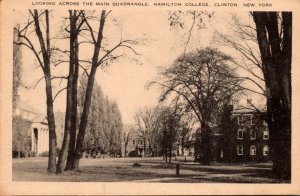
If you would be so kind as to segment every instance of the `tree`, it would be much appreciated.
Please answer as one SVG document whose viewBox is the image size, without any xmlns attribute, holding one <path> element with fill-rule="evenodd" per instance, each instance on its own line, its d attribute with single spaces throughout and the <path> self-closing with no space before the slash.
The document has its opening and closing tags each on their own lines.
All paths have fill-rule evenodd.
<svg viewBox="0 0 300 196">
<path fill-rule="evenodd" d="M 107 139 L 104 135 L 105 129 L 103 125 L 104 121 L 102 119 L 104 115 L 107 115 L 104 110 L 105 104 L 105 98 L 102 91 L 101 86 L 96 83 L 93 89 L 93 91 L 91 101 L 91 105 L 89 113 L 88 122 L 85 135 L 84 144 L 84 148 L 87 153 L 103 151 L 107 145 Z M 80 78 L 79 80 L 78 97 L 78 104 L 79 116 L 81 115 L 83 110 L 84 104 L 84 97 L 87 86 L 88 75 L 87 77 L 87 75 L 83 73 Z M 79 125 L 78 123 L 77 127 L 77 129 Z"/>
<path fill-rule="evenodd" d="M 173 150 L 177 149 L 178 145 L 179 136 L 179 132 L 181 128 L 181 120 L 182 114 L 175 113 L 178 112 L 169 107 L 163 107 L 160 113 L 159 128 L 160 136 L 161 136 L 160 140 L 160 144 L 162 148 L 165 159 L 165 161 L 171 163 L 171 159 L 173 151 Z"/>
<path fill-rule="evenodd" d="M 110 138 L 109 142 L 110 146 L 110 153 L 113 157 L 117 157 L 117 155 L 121 155 L 121 151 L 122 133 L 123 126 L 122 121 L 121 114 L 118 108 L 118 106 L 116 102 L 111 102 L 110 107 L 111 112 L 111 116 L 110 125 L 111 125 L 110 132 Z"/>
<path fill-rule="evenodd" d="M 151 128 L 149 134 L 148 134 L 149 152 L 151 156 L 158 156 L 159 148 L 159 128 L 160 118 L 159 120 L 160 114 L 160 110 L 161 110 L 160 106 L 157 106 L 152 109 L 152 122 L 150 122 L 151 126 L 149 127 Z"/>
<path fill-rule="evenodd" d="M 232 61 L 237 68 L 243 71 L 239 73 L 239 78 L 243 79 L 243 83 L 241 83 L 241 86 L 246 92 L 261 96 L 264 98 L 266 97 L 266 92 L 264 74 L 264 68 L 261 62 L 256 34 L 255 24 L 251 21 L 246 20 L 242 20 L 236 15 L 232 15 L 232 20 L 233 24 L 229 24 L 231 30 L 228 34 L 224 34 L 218 31 L 215 32 L 215 37 L 214 42 L 219 45 L 228 47 L 233 49 L 238 53 L 238 58 L 236 58 Z M 252 109 L 261 112 L 257 106 L 253 105 Z"/>
<path fill-rule="evenodd" d="M 18 88 L 20 87 L 21 83 L 21 77 L 22 67 L 21 60 L 22 56 L 21 49 L 20 45 L 14 44 L 13 47 L 13 113 L 14 113 L 18 103 L 19 99 Z M 15 27 L 14 28 L 14 35 L 13 39 L 14 43 L 20 43 L 21 41 L 19 36 L 18 35 L 19 30 L 19 26 Z"/>
<path fill-rule="evenodd" d="M 90 34 L 91 40 L 93 47 L 93 54 L 91 63 L 91 67 L 88 78 L 87 86 L 85 94 L 83 110 L 80 119 L 78 134 L 77 133 L 76 147 L 71 159 L 72 165 L 72 169 L 79 169 L 79 161 L 81 158 L 84 151 L 84 141 L 85 131 L 88 123 L 89 109 L 91 104 L 91 100 L 92 94 L 96 73 L 98 67 L 102 68 L 110 62 L 118 58 L 123 55 L 114 55 L 114 52 L 121 47 L 129 49 L 136 54 L 139 54 L 131 47 L 139 42 L 131 40 L 121 40 L 120 42 L 110 49 L 104 49 L 102 43 L 104 36 L 104 30 L 105 24 L 107 17 L 110 12 L 106 13 L 106 10 L 102 10 L 99 21 L 99 27 L 97 31 L 94 30 L 88 19 L 85 14 L 81 14 L 85 22 L 86 28 Z M 95 18 L 92 19 L 95 20 Z"/>
<path fill-rule="evenodd" d="M 270 131 L 270 139 L 272 144 L 273 162 L 273 172 L 278 179 L 290 179 L 290 151 L 290 125 L 291 81 L 291 27 L 291 13 L 268 12 L 264 13 L 258 12 L 254 12 L 249 15 L 255 20 L 246 22 L 242 21 L 236 16 L 232 17 L 233 23 L 232 27 L 234 34 L 231 36 L 222 34 L 217 32 L 219 43 L 232 48 L 240 54 L 242 61 L 234 63 L 240 68 L 243 69 L 248 76 L 240 76 L 252 84 L 250 89 L 242 85 L 243 89 L 264 96 L 266 100 L 267 112 L 267 117 L 268 127 Z M 256 111 L 261 112 L 254 104 L 251 104 Z M 276 115 L 279 110 L 281 115 Z M 278 147 L 278 142 L 283 145 Z M 284 103 L 281 107 L 281 102 Z M 282 137 L 279 135 L 282 133 Z M 278 118 L 273 118 L 275 116 Z"/>
<path fill-rule="evenodd" d="M 184 56 L 187 52 L 189 44 L 193 41 L 192 39 L 193 31 L 198 30 L 200 30 L 206 28 L 206 24 L 214 14 L 213 12 L 201 11 L 192 10 L 184 11 L 178 10 L 180 11 L 170 11 L 169 13 L 169 17 L 168 19 L 170 23 L 170 27 L 173 29 L 178 29 L 187 30 L 180 39 L 181 41 L 182 39 L 184 43 L 180 44 L 180 46 L 184 46 L 183 54 Z M 199 37 L 199 33 L 195 36 Z"/>
<path fill-rule="evenodd" d="M 185 114 L 181 119 L 181 124 L 179 132 L 179 136 L 180 142 L 179 142 L 181 146 L 181 156 L 185 155 L 184 154 L 184 149 L 190 149 L 191 145 L 191 135 L 192 127 L 194 124 L 194 122 L 190 119 L 194 118 L 190 115 L 185 113 Z"/>
<path fill-rule="evenodd" d="M 211 158 L 211 136 L 212 132 L 211 128 L 216 126 L 216 114 L 220 111 L 220 107 L 224 102 L 228 102 L 235 93 L 241 90 L 239 86 L 240 81 L 237 77 L 236 79 L 234 70 L 230 68 L 229 64 L 231 60 L 231 57 L 222 53 L 215 49 L 209 48 L 199 50 L 195 53 L 190 53 L 178 58 L 172 66 L 164 70 L 161 74 L 162 78 L 162 82 L 153 82 L 149 84 L 159 84 L 162 88 L 161 101 L 165 100 L 172 94 L 176 103 L 181 102 L 187 112 L 192 111 L 196 117 L 201 127 L 201 133 L 196 135 L 200 135 L 200 139 L 196 139 L 196 141 L 201 141 L 201 148 L 198 148 L 200 144 L 196 143 L 196 149 L 201 149 L 201 152 L 197 152 L 196 157 L 200 156 L 200 162 L 203 164 L 209 164 Z"/>
<path fill-rule="evenodd" d="M 100 85 L 95 82 L 92 95 L 91 104 L 84 140 L 84 150 L 87 154 L 91 153 L 96 152 L 96 154 L 100 152 L 103 153 L 109 153 L 113 156 L 117 156 L 120 152 L 121 148 L 121 131 L 123 126 L 120 111 L 119 113 L 118 105 L 114 102 L 105 97 L 101 89 Z M 78 104 L 79 116 L 81 115 L 83 110 L 84 104 L 84 100 L 85 92 L 87 87 L 87 83 L 88 77 L 83 73 L 79 79 L 78 98 Z"/>
<path fill-rule="evenodd" d="M 273 158 L 273 171 L 276 177 L 280 180 L 291 180 L 291 65 L 292 43 L 292 12 L 253 12 L 253 17 L 256 27 L 257 38 L 260 52 L 261 60 L 264 70 L 264 76 L 266 88 L 268 93 L 267 106 L 267 120 L 270 131 L 270 137 L 272 146 Z"/>
<path fill-rule="evenodd" d="M 48 9 L 40 13 L 36 10 L 29 10 L 29 13 L 32 19 L 32 22 L 30 19 L 25 27 L 19 30 L 18 35 L 21 40 L 13 43 L 18 45 L 22 45 L 30 49 L 33 53 L 36 59 L 44 74 L 44 77 L 46 89 L 47 117 L 49 129 L 49 151 L 48 168 L 48 172 L 55 172 L 56 160 L 56 141 L 55 122 L 53 104 L 52 81 L 50 61 L 51 54 L 50 35 L 49 14 Z M 27 30 L 32 26 L 32 24 L 36 25 L 34 31 L 38 40 L 40 51 L 37 48 L 33 43 L 33 42 L 27 34 Z M 45 30 L 43 34 L 41 26 L 41 21 L 45 21 Z M 42 16 L 46 17 L 43 20 Z"/>
<path fill-rule="evenodd" d="M 131 134 L 134 130 L 132 126 L 128 125 L 124 125 L 123 128 L 122 137 L 124 145 L 124 156 L 126 157 L 128 156 L 127 149 L 128 144 Z"/>
<path fill-rule="evenodd" d="M 72 163 L 71 161 L 75 146 L 76 139 L 77 115 L 77 89 L 79 69 L 79 61 L 78 57 L 79 51 L 79 47 L 78 36 L 84 21 L 83 19 L 80 19 L 81 12 L 69 10 L 69 20 L 70 22 L 68 31 L 70 35 L 69 64 L 69 73 L 67 79 L 67 98 L 65 118 L 65 126 L 64 137 L 62 147 L 60 152 L 56 170 L 57 173 L 62 173 L 64 167 L 67 154 L 68 154 L 67 164 L 65 169 L 68 170 L 72 169 Z"/>
<path fill-rule="evenodd" d="M 142 136 L 143 137 L 144 151 L 143 155 L 144 157 L 150 154 L 150 149 L 146 152 L 146 147 L 148 142 L 150 148 L 151 144 L 151 135 L 157 128 L 157 117 L 155 112 L 155 108 L 148 108 L 146 107 L 144 108 L 135 114 L 135 118 L 134 116 L 138 129 L 138 130 Z"/>
<path fill-rule="evenodd" d="M 102 47 L 103 33 L 106 19 L 107 15 L 105 10 L 102 10 L 100 18 L 99 27 L 99 29 L 97 33 L 97 37 L 95 38 L 93 29 L 92 28 L 89 24 L 87 20 L 86 19 L 86 23 L 90 30 L 91 36 L 93 39 L 94 46 L 94 50 L 92 59 L 91 68 L 88 79 L 87 86 L 85 94 L 84 103 L 82 114 L 80 120 L 79 128 L 77 137 L 76 146 L 74 153 L 72 157 L 72 169 L 79 169 L 79 160 L 81 159 L 84 148 L 83 148 L 85 132 L 87 126 L 88 120 L 89 111 L 91 103 L 92 94 L 95 77 L 98 66 L 102 63 L 101 60 L 103 59 L 99 59 L 100 48 Z"/>
<path fill-rule="evenodd" d="M 17 157 L 20 158 L 22 153 L 26 154 L 24 155 L 26 156 L 30 150 L 31 140 L 28 134 L 28 131 L 30 128 L 31 123 L 20 116 L 13 116 L 13 129 L 12 137 L 13 135 L 12 142 L 12 148 L 13 152 L 17 152 Z"/>
<path fill-rule="evenodd" d="M 13 117 L 13 127 L 12 132 L 13 130 L 12 137 L 13 135 L 12 142 L 12 150 L 16 152 L 17 152 L 17 157 L 19 158 L 21 157 L 21 153 L 28 150 L 29 144 L 28 138 L 27 131 L 30 127 L 30 123 L 26 121 L 26 120 L 19 116 L 17 116 L 15 112 L 19 101 L 19 95 L 18 90 L 22 83 L 21 80 L 22 65 L 21 60 L 22 56 L 21 49 L 20 45 L 16 44 L 14 44 L 13 47 Z M 18 34 L 20 27 L 18 26 L 14 28 L 14 33 L 13 38 L 14 43 L 18 43 L 22 42 Z"/>
</svg>

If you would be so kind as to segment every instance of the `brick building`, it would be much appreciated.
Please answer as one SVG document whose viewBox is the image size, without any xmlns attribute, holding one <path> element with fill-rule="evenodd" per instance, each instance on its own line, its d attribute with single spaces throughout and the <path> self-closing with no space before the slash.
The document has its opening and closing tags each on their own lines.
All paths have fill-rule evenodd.
<svg viewBox="0 0 300 196">
<path fill-rule="evenodd" d="M 224 127 L 222 137 L 219 137 L 219 144 L 217 152 L 218 155 L 217 160 L 227 162 L 264 162 L 270 160 L 270 149 L 269 132 L 265 118 L 266 116 L 264 112 L 259 112 L 243 108 L 238 109 L 232 109 L 228 111 L 228 115 L 227 119 L 224 123 Z"/>
</svg>

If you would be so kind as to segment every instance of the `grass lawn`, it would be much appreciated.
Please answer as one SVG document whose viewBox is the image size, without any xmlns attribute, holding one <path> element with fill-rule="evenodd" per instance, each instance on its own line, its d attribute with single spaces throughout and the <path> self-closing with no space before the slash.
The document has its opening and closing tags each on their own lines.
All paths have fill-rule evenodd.
<svg viewBox="0 0 300 196">
<path fill-rule="evenodd" d="M 272 163 L 234 164 L 226 164 L 216 163 L 209 166 L 204 166 L 194 163 L 191 158 L 186 162 L 184 162 L 182 157 L 177 159 L 180 161 L 174 161 L 170 164 L 163 161 L 162 158 L 120 158 L 94 159 L 83 158 L 80 163 L 80 167 L 81 171 L 68 171 L 61 174 L 48 174 L 46 170 L 47 168 L 47 158 L 39 157 L 35 158 L 13 159 L 13 181 L 50 181 L 99 182 L 165 182 L 188 183 L 216 182 L 217 183 L 277 183 L 271 177 L 270 179 Z M 175 169 L 178 162 L 180 165 L 180 175 L 177 177 Z M 136 162 L 142 165 L 138 167 L 132 167 Z"/>
</svg>

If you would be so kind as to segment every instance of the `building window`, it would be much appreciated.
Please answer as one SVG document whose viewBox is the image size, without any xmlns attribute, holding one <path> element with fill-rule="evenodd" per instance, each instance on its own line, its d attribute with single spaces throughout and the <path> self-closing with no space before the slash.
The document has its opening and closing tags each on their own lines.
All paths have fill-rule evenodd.
<svg viewBox="0 0 300 196">
<path fill-rule="evenodd" d="M 268 125 L 266 121 L 267 120 L 263 120 L 263 125 L 267 126 Z"/>
<path fill-rule="evenodd" d="M 237 139 L 243 139 L 243 129 L 238 129 L 237 135 Z"/>
<path fill-rule="evenodd" d="M 253 144 L 251 147 L 250 145 L 250 155 L 254 156 L 255 154 L 256 156 L 256 148 Z"/>
<path fill-rule="evenodd" d="M 254 121 L 253 120 L 253 115 L 250 115 L 250 123 L 251 125 L 255 125 Z"/>
<path fill-rule="evenodd" d="M 237 148 L 237 155 L 243 155 L 243 146 L 242 145 L 238 145 Z"/>
<path fill-rule="evenodd" d="M 243 125 L 244 121 L 243 123 L 244 119 L 244 117 L 243 116 L 239 116 L 237 117 L 238 123 L 237 121 L 238 125 Z"/>
<path fill-rule="evenodd" d="M 133 145 L 135 145 L 135 140 L 133 140 Z"/>
<path fill-rule="evenodd" d="M 256 138 L 256 131 L 255 130 L 251 130 L 250 132 L 250 136 L 251 140 L 255 140 Z"/>
<path fill-rule="evenodd" d="M 269 154 L 269 146 L 267 145 L 266 144 L 263 148 L 263 156 L 268 156 Z"/>
<path fill-rule="evenodd" d="M 264 140 L 268 140 L 269 138 L 269 130 L 267 129 L 263 131 L 263 138 Z"/>
</svg>

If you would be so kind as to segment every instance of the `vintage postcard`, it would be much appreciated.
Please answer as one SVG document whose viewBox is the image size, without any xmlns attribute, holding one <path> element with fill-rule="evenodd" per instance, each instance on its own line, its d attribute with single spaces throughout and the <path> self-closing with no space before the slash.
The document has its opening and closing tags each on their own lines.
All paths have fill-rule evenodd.
<svg viewBox="0 0 300 196">
<path fill-rule="evenodd" d="M 299 157 L 299 106 L 297 99 L 299 92 L 299 34 L 300 2 L 291 0 L 282 2 L 269 0 L 218 1 L 194 0 L 163 1 L 159 0 L 135 0 L 129 1 L 107 0 L 74 1 L 70 0 L 1 0 L 0 94 L 0 195 L 44 195 L 48 194 L 97 195 L 159 195 L 278 194 L 300 194 Z"/>
</svg>

